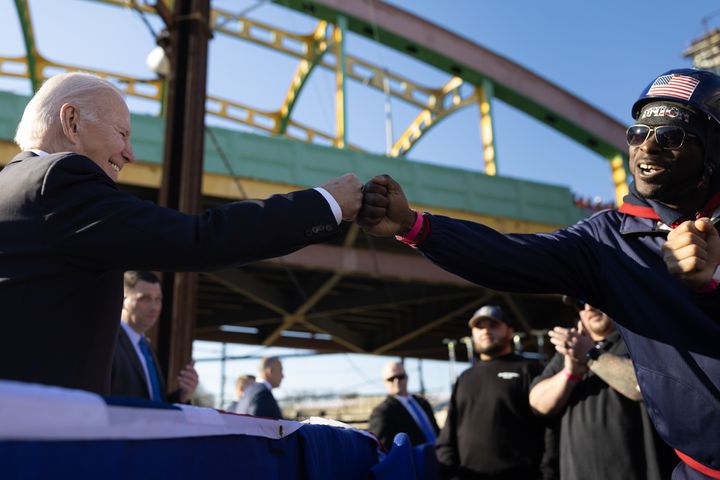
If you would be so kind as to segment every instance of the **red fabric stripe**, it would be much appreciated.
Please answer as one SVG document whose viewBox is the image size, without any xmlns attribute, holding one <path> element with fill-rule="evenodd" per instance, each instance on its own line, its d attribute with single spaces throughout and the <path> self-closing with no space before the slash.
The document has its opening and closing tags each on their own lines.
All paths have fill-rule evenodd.
<svg viewBox="0 0 720 480">
<path fill-rule="evenodd" d="M 712 469 L 696 461 L 690 457 L 679 451 L 675 448 L 675 452 L 682 461 L 689 466 L 695 470 L 700 472 L 712 478 L 716 479 L 720 479 L 720 471 Z"/>
<path fill-rule="evenodd" d="M 640 206 L 627 203 L 623 203 L 619 208 L 620 212 L 632 215 L 638 217 L 643 218 L 647 218 L 656 220 L 660 220 L 660 218 L 651 207 Z"/>
<path fill-rule="evenodd" d="M 716 208 L 717 209 L 720 204 L 720 192 L 716 192 L 713 196 L 703 208 L 698 213 L 697 218 L 706 217 L 710 217 Z"/>
<path fill-rule="evenodd" d="M 660 220 L 660 218 L 651 207 L 635 205 L 628 203 L 623 203 L 618 210 L 622 213 L 630 214 L 637 217 L 658 220 Z M 720 192 L 716 192 L 705 205 L 697 214 L 696 218 L 706 217 L 710 217 L 715 210 L 720 206 Z"/>
</svg>

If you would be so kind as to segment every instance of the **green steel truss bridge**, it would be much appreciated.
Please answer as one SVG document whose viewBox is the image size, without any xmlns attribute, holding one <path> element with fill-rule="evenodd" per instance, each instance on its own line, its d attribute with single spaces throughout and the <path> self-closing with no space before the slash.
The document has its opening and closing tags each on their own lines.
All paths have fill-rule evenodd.
<svg viewBox="0 0 720 480">
<path fill-rule="evenodd" d="M 265 47 L 297 59 L 297 67 L 278 109 L 261 109 L 207 92 L 206 114 L 242 125 L 255 133 L 210 127 L 216 145 L 206 142 L 203 181 L 203 206 L 213 206 L 233 199 L 254 198 L 318 184 L 328 178 L 353 170 L 363 179 L 384 171 L 401 180 L 415 208 L 478 221 L 504 232 L 549 231 L 576 221 L 585 214 L 574 206 L 569 189 L 497 176 L 492 115 L 494 99 L 500 100 L 578 142 L 608 161 L 618 200 L 627 192 L 624 126 L 572 94 L 503 57 L 427 21 L 378 0 L 274 0 L 276 4 L 316 18 L 315 29 L 301 34 L 214 8 L 209 21 L 213 34 Z M 445 339 L 457 339 L 468 334 L 465 320 L 474 309 L 489 301 L 507 306 L 528 343 L 534 343 L 534 333 L 574 316 L 555 296 L 512 295 L 477 287 L 438 269 L 407 248 L 393 241 L 368 238 L 352 226 L 337 243 L 309 247 L 286 257 L 200 276 L 195 339 L 308 348 L 323 352 L 343 351 L 432 358 L 446 358 Z M 159 78 L 138 78 L 120 72 L 73 64 L 71 47 L 66 58 L 45 58 L 34 34 L 30 0 L 15 0 L 17 18 L 3 18 L 2 23 L 19 21 L 26 55 L 5 57 L 0 47 L 0 77 L 26 80 L 36 90 L 48 76 L 64 71 L 87 70 L 112 81 L 131 97 L 162 103 L 165 82 Z M 347 85 L 351 81 L 403 101 L 417 110 L 417 115 L 393 141 L 387 156 L 374 154 L 348 142 Z M 469 105 L 479 106 L 484 173 L 418 163 L 402 158 L 440 122 Z M 144 198 L 156 200 L 161 178 L 164 118 L 133 113 L 133 144 L 139 161 L 121 172 L 122 187 Z M 387 46 L 452 76 L 445 84 L 432 86 L 345 52 L 345 40 L 350 33 Z M 314 68 L 332 71 L 335 79 L 335 131 L 321 131 L 293 118 L 294 107 Z M 0 162 L 7 162 L 17 151 L 11 139 L 28 98 L 0 91 Z M 111 7 L 131 8 L 148 17 L 171 8 L 172 2 L 147 3 L 129 0 L 88 0 Z"/>
</svg>

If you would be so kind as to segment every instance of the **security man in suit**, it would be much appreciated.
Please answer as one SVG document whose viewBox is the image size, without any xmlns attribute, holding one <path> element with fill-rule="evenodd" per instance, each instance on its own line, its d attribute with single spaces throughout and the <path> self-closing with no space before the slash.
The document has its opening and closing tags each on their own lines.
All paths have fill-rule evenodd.
<svg viewBox="0 0 720 480">
<path fill-rule="evenodd" d="M 284 377 L 282 362 L 278 357 L 265 357 L 261 359 L 259 367 L 259 374 L 255 383 L 251 385 L 244 391 L 243 395 L 238 401 L 236 411 L 237 413 L 277 419 L 281 419 L 282 415 L 281 411 L 272 393 L 272 389 L 279 387 Z"/>
<path fill-rule="evenodd" d="M 115 396 L 134 397 L 157 401 L 180 403 L 188 402 L 198 386 L 199 378 L 192 362 L 188 363 L 180 372 L 178 376 L 179 389 L 166 395 L 166 383 L 154 351 L 151 348 L 145 335 L 156 323 L 162 310 L 162 292 L 159 278 L 150 271 L 129 271 L 124 273 L 124 298 L 120 329 L 113 359 L 111 378 L 111 395 Z"/>
<path fill-rule="evenodd" d="M 407 434 L 412 444 L 417 445 L 427 443 L 434 443 L 439 431 L 431 406 L 424 398 L 418 395 L 410 395 L 407 388 L 408 378 L 402 363 L 398 362 L 390 362 L 383 369 L 383 377 L 386 388 L 389 394 L 371 413 L 368 430 L 374 434 L 386 449 L 390 448 L 396 434 L 403 432 Z"/>
</svg>

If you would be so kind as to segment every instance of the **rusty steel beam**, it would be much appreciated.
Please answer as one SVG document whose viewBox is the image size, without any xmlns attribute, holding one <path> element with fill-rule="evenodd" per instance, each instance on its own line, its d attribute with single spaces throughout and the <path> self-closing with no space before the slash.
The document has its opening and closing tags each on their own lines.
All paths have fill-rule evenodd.
<svg viewBox="0 0 720 480">
<path fill-rule="evenodd" d="M 176 0 L 173 7 L 172 24 L 168 25 L 170 36 L 169 54 L 171 67 L 168 84 L 162 184 L 160 191 L 160 204 L 187 213 L 197 213 L 200 209 L 203 167 L 208 40 L 210 36 L 209 20 L 210 0 Z M 169 389 L 177 388 L 177 375 L 191 358 L 197 306 L 197 273 L 165 273 L 163 280 L 163 294 L 165 298 L 165 306 L 158 327 L 158 351 L 161 362 L 164 366 Z"/>
<path fill-rule="evenodd" d="M 429 322 L 422 325 L 414 325 L 406 332 L 390 341 L 379 346 L 372 350 L 372 354 L 383 354 L 394 348 L 407 342 L 451 320 L 461 314 L 482 305 L 491 296 L 487 293 L 482 296 L 471 301 Z"/>
</svg>

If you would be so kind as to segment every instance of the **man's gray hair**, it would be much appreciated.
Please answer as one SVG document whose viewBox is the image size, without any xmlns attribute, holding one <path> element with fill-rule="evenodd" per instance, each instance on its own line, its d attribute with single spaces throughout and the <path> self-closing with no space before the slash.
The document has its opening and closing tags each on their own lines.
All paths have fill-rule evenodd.
<svg viewBox="0 0 720 480">
<path fill-rule="evenodd" d="M 82 110 L 83 114 L 95 120 L 98 103 L 92 101 L 98 92 L 109 89 L 116 92 L 122 97 L 122 92 L 108 81 L 87 73 L 73 72 L 56 75 L 48 79 L 36 93 L 25 108 L 23 116 L 18 126 L 14 141 L 23 150 L 38 148 L 43 140 L 53 141 L 59 137 L 61 132 L 60 111 L 63 104 L 72 103 Z"/>
</svg>

